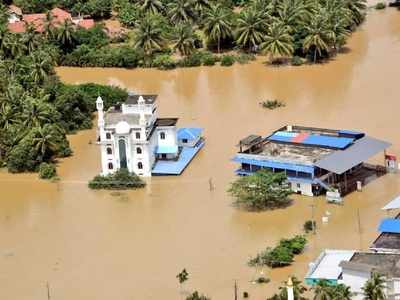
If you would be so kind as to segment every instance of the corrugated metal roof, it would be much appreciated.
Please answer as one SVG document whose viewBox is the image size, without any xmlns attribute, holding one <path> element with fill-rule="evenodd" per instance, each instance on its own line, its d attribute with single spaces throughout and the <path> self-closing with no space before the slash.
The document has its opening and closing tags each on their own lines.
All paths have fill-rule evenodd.
<svg viewBox="0 0 400 300">
<path fill-rule="evenodd" d="M 393 233 L 400 233 L 400 219 L 384 219 L 380 224 L 378 229 L 380 232 Z"/>
<path fill-rule="evenodd" d="M 333 172 L 337 174 L 341 174 L 355 166 L 361 163 L 366 161 L 370 158 L 382 151 L 391 146 L 391 144 L 387 142 L 370 137 L 366 136 L 358 140 L 352 145 L 348 148 L 344 150 L 340 151 L 336 151 L 328 155 L 315 163 L 315 166 Z"/>
</svg>

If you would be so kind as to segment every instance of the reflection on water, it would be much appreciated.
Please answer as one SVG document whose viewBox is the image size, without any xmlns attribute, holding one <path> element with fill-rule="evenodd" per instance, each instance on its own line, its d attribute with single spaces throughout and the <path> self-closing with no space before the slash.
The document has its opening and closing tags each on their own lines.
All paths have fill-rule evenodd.
<svg viewBox="0 0 400 300">
<path fill-rule="evenodd" d="M 119 85 L 141 93 L 158 93 L 160 115 L 180 117 L 180 125 L 200 125 L 205 127 L 206 145 L 181 177 L 153 177 L 145 189 L 120 193 L 88 190 L 85 183 L 100 170 L 99 148 L 94 144 L 95 130 L 85 131 L 70 137 L 75 156 L 60 162 L 59 173 L 62 181 L 55 183 L 40 182 L 34 174 L 10 175 L 0 172 L 0 298 L 24 300 L 47 299 L 46 281 L 49 283 L 52 299 L 63 300 L 77 299 L 181 299 L 175 275 L 185 267 L 191 275 L 186 288 L 197 289 L 217 299 L 232 299 L 234 279 L 238 281 L 240 292 L 248 291 L 253 299 L 264 299 L 291 273 L 303 278 L 310 261 L 324 248 L 366 249 L 377 235 L 376 227 L 383 214 L 379 208 L 400 192 L 399 176 L 390 174 L 371 183 L 361 192 L 346 197 L 344 206 L 327 205 L 323 198 L 295 197 L 295 204 L 287 209 L 260 213 L 243 212 L 233 208 L 226 190 L 232 180 L 235 166 L 231 161 L 238 139 L 250 133 L 266 135 L 272 130 L 290 123 L 365 131 L 374 136 L 393 142 L 391 152 L 400 156 L 400 146 L 397 117 L 400 106 L 398 98 L 400 15 L 395 9 L 382 12 L 372 12 L 367 23 L 354 35 L 348 45 L 351 50 L 326 65 L 277 68 L 266 67 L 261 60 L 245 66 L 192 68 L 169 71 L 59 68 L 59 75 L 67 82 L 95 82 Z M 300 232 L 304 221 L 311 218 L 311 206 L 315 204 L 319 233 L 311 238 L 306 253 L 298 257 L 292 267 L 272 271 L 263 269 L 273 282 L 259 286 L 249 283 L 263 270 L 246 267 L 248 257 L 283 237 L 288 237 Z M 275 98 L 285 101 L 286 107 L 271 111 L 259 107 L 259 101 Z M 328 210 L 331 214 L 329 224 L 321 224 L 321 218 Z M 216 188 L 212 191 L 208 190 L 210 177 Z M 361 227 L 357 226 L 359 214 Z"/>
</svg>

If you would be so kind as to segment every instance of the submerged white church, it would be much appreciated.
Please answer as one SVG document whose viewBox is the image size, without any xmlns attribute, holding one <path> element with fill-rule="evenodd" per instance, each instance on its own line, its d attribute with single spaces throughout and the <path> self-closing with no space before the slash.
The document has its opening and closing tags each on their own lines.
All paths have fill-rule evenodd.
<svg viewBox="0 0 400 300">
<path fill-rule="evenodd" d="M 124 168 L 140 176 L 163 175 L 180 175 L 204 144 L 201 128 L 176 128 L 178 118 L 157 118 L 156 95 L 137 95 L 130 92 L 125 102 L 114 106 L 104 113 L 103 99 L 99 96 L 96 101 L 96 105 L 98 113 L 98 143 L 101 149 L 101 157 L 102 175 L 111 174 L 119 169 Z"/>
</svg>

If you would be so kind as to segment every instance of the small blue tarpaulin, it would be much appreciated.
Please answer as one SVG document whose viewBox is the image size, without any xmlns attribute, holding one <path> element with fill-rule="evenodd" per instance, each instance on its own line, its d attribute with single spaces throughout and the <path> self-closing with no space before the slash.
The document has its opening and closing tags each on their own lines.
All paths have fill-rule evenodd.
<svg viewBox="0 0 400 300">
<path fill-rule="evenodd" d="M 279 162 L 264 160 L 260 160 L 244 158 L 238 155 L 233 158 L 233 162 L 242 163 L 258 166 L 271 168 L 289 170 L 307 173 L 314 174 L 314 167 L 310 166 L 295 164 Z"/>
<path fill-rule="evenodd" d="M 156 154 L 176 154 L 178 151 L 178 147 L 176 146 L 157 146 L 156 150 Z"/>
<path fill-rule="evenodd" d="M 181 140 L 185 139 L 189 141 L 198 139 L 201 135 L 203 130 L 202 128 L 180 128 L 177 133 L 178 139 Z"/>
<path fill-rule="evenodd" d="M 400 233 L 400 219 L 385 219 L 380 223 L 379 227 L 379 231 L 385 233 Z"/>
</svg>

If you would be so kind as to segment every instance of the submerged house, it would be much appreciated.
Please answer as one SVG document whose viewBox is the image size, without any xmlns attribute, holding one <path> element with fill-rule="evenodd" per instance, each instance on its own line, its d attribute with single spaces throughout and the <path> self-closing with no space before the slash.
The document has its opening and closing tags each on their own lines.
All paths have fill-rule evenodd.
<svg viewBox="0 0 400 300">
<path fill-rule="evenodd" d="M 239 175 L 248 175 L 261 169 L 266 169 L 276 172 L 285 172 L 294 192 L 310 196 L 319 195 L 327 191 L 334 191 L 342 196 L 356 189 L 357 185 L 366 183 L 373 177 L 386 173 L 386 167 L 375 166 L 365 163 L 368 159 L 384 151 L 389 147 L 390 143 L 367 136 L 363 133 L 354 131 L 326 129 L 290 125 L 281 128 L 264 138 L 257 135 L 250 135 L 239 142 L 239 151 L 232 160 L 241 166 L 235 171 Z"/>
<path fill-rule="evenodd" d="M 380 234 L 372 244 L 370 247 L 371 250 L 379 252 L 400 253 L 400 213 L 394 218 L 387 218 L 381 221 L 378 230 Z"/>
<path fill-rule="evenodd" d="M 105 113 L 102 97 L 98 97 L 96 103 L 98 114 L 98 142 L 101 148 L 101 155 L 102 175 L 108 175 L 119 169 L 124 168 L 140 176 L 163 175 L 180 175 L 186 167 L 203 146 L 202 129 L 198 128 L 177 128 L 178 118 L 157 118 L 157 95 L 137 95 L 130 93 L 124 103 L 112 107 Z"/>
<path fill-rule="evenodd" d="M 395 300 L 400 299 L 400 254 L 396 253 L 383 253 L 365 252 L 341 250 L 325 250 L 318 258 L 315 262 L 310 264 L 310 267 L 305 279 L 306 283 L 310 285 L 314 285 L 322 280 L 327 280 L 331 285 L 344 284 L 355 294 L 351 299 L 360 300 L 364 299 L 363 288 L 365 284 L 371 277 L 374 272 L 383 275 L 385 281 L 384 286 L 384 293 L 388 300 Z"/>
</svg>

